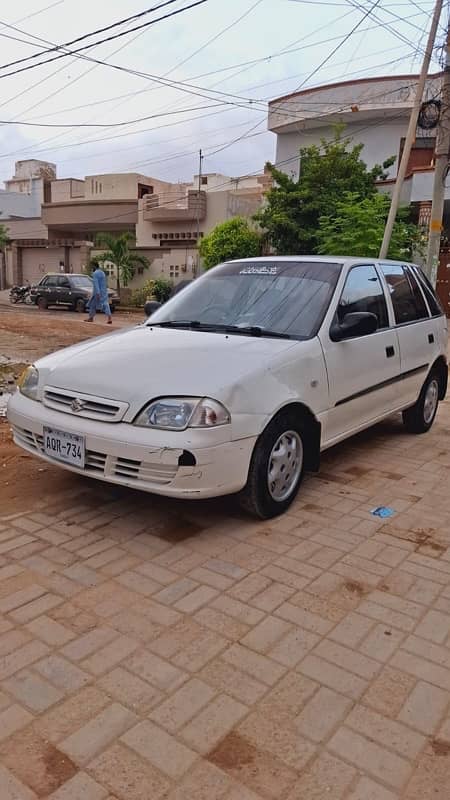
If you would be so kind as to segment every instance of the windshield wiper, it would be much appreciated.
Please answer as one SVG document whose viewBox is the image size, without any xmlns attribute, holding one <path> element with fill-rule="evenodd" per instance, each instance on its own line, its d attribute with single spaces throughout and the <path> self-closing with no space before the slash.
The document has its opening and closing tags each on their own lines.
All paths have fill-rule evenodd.
<svg viewBox="0 0 450 800">
<path fill-rule="evenodd" d="M 256 337 L 262 337 L 286 339 L 291 339 L 289 334 L 266 329 L 260 326 L 245 326 L 233 325 L 222 323 L 206 322 L 202 322 L 198 320 L 169 320 L 155 323 L 149 322 L 148 327 L 177 328 L 184 328 L 208 331 L 217 331 L 242 335 L 248 335 Z"/>
<path fill-rule="evenodd" d="M 285 333 L 269 330 L 259 326 L 243 326 L 243 327 L 236 325 L 224 325 L 223 329 L 227 332 L 239 334 L 250 335 L 256 337 L 265 337 L 272 338 L 291 339 L 290 335 Z"/>
<path fill-rule="evenodd" d="M 153 322 L 149 321 L 148 327 L 165 327 L 169 328 L 171 327 L 178 328 L 176 327 L 185 328 L 198 328 L 202 327 L 202 323 L 196 320 L 168 320 L 160 322 Z"/>
</svg>

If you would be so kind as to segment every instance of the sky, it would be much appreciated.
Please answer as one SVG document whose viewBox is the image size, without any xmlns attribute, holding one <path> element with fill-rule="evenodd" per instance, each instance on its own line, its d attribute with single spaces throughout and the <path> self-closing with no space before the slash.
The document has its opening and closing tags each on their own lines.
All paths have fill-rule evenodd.
<svg viewBox="0 0 450 800">
<path fill-rule="evenodd" d="M 419 70 L 435 0 L 379 0 L 372 12 L 373 0 L 210 0 L 137 31 L 129 29 L 191 5 L 196 0 L 127 0 L 17 0 L 3 5 L 0 14 L 0 182 L 12 176 L 16 159 L 37 158 L 56 163 L 59 178 L 111 172 L 137 172 L 172 182 L 191 180 L 198 169 L 200 147 L 204 154 L 203 171 L 235 176 L 261 172 L 266 161 L 275 158 L 275 136 L 267 130 L 267 101 L 308 86 L 376 75 L 408 74 Z M 7 65 L 164 3 L 165 7 L 70 47 L 74 49 L 126 30 L 126 35 L 83 51 L 77 56 L 67 54 L 50 63 L 11 75 L 7 74 L 62 54 L 61 50 L 13 65 Z M 431 71 L 438 71 L 446 19 L 442 19 Z M 86 57 L 108 62 L 123 70 L 90 61 Z"/>
</svg>

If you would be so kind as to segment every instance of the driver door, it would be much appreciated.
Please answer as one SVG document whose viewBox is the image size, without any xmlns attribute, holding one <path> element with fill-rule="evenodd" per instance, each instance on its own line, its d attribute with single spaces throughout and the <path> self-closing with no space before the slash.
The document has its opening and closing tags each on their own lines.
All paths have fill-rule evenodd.
<svg viewBox="0 0 450 800">
<path fill-rule="evenodd" d="M 390 318 L 383 286 L 374 265 L 366 264 L 351 267 L 347 275 L 343 290 L 338 300 L 335 311 L 335 320 L 341 323 L 348 312 L 369 312 L 376 315 L 379 327 L 373 334 L 356 336 L 335 342 L 330 339 L 330 326 L 324 326 L 319 335 L 324 353 L 328 373 L 330 404 L 323 431 L 323 443 L 328 446 L 352 433 L 367 426 L 394 410 L 396 406 L 397 383 L 400 373 L 400 358 L 398 341 L 395 329 L 390 327 Z"/>
</svg>

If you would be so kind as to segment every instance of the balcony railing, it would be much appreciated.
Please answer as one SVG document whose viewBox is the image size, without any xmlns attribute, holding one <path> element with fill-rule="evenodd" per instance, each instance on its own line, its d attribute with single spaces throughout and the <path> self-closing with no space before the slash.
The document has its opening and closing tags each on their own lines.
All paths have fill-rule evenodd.
<svg viewBox="0 0 450 800">
<path fill-rule="evenodd" d="M 206 215 L 207 201 L 205 191 L 189 191 L 182 197 L 174 194 L 173 198 L 169 195 L 147 195 L 143 201 L 143 217 L 145 221 L 154 222 L 174 221 L 183 222 L 193 222 L 197 220 L 204 220 Z"/>
</svg>

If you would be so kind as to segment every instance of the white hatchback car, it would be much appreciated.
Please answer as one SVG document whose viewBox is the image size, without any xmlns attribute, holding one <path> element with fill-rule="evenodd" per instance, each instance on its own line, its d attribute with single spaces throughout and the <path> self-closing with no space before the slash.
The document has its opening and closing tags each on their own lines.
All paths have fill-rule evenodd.
<svg viewBox="0 0 450 800">
<path fill-rule="evenodd" d="M 28 451 L 78 473 L 149 492 L 180 498 L 204 498 L 240 492 L 247 509 L 267 519 L 286 510 L 296 495 L 304 470 L 318 470 L 321 451 L 394 413 L 401 412 L 408 431 L 421 434 L 430 428 L 447 388 L 447 320 L 427 279 L 417 266 L 397 262 L 335 257 L 275 257 L 227 262 L 206 273 L 162 307 L 146 323 L 114 335 L 90 340 L 47 356 L 26 371 L 7 408 L 15 442 Z"/>
</svg>

